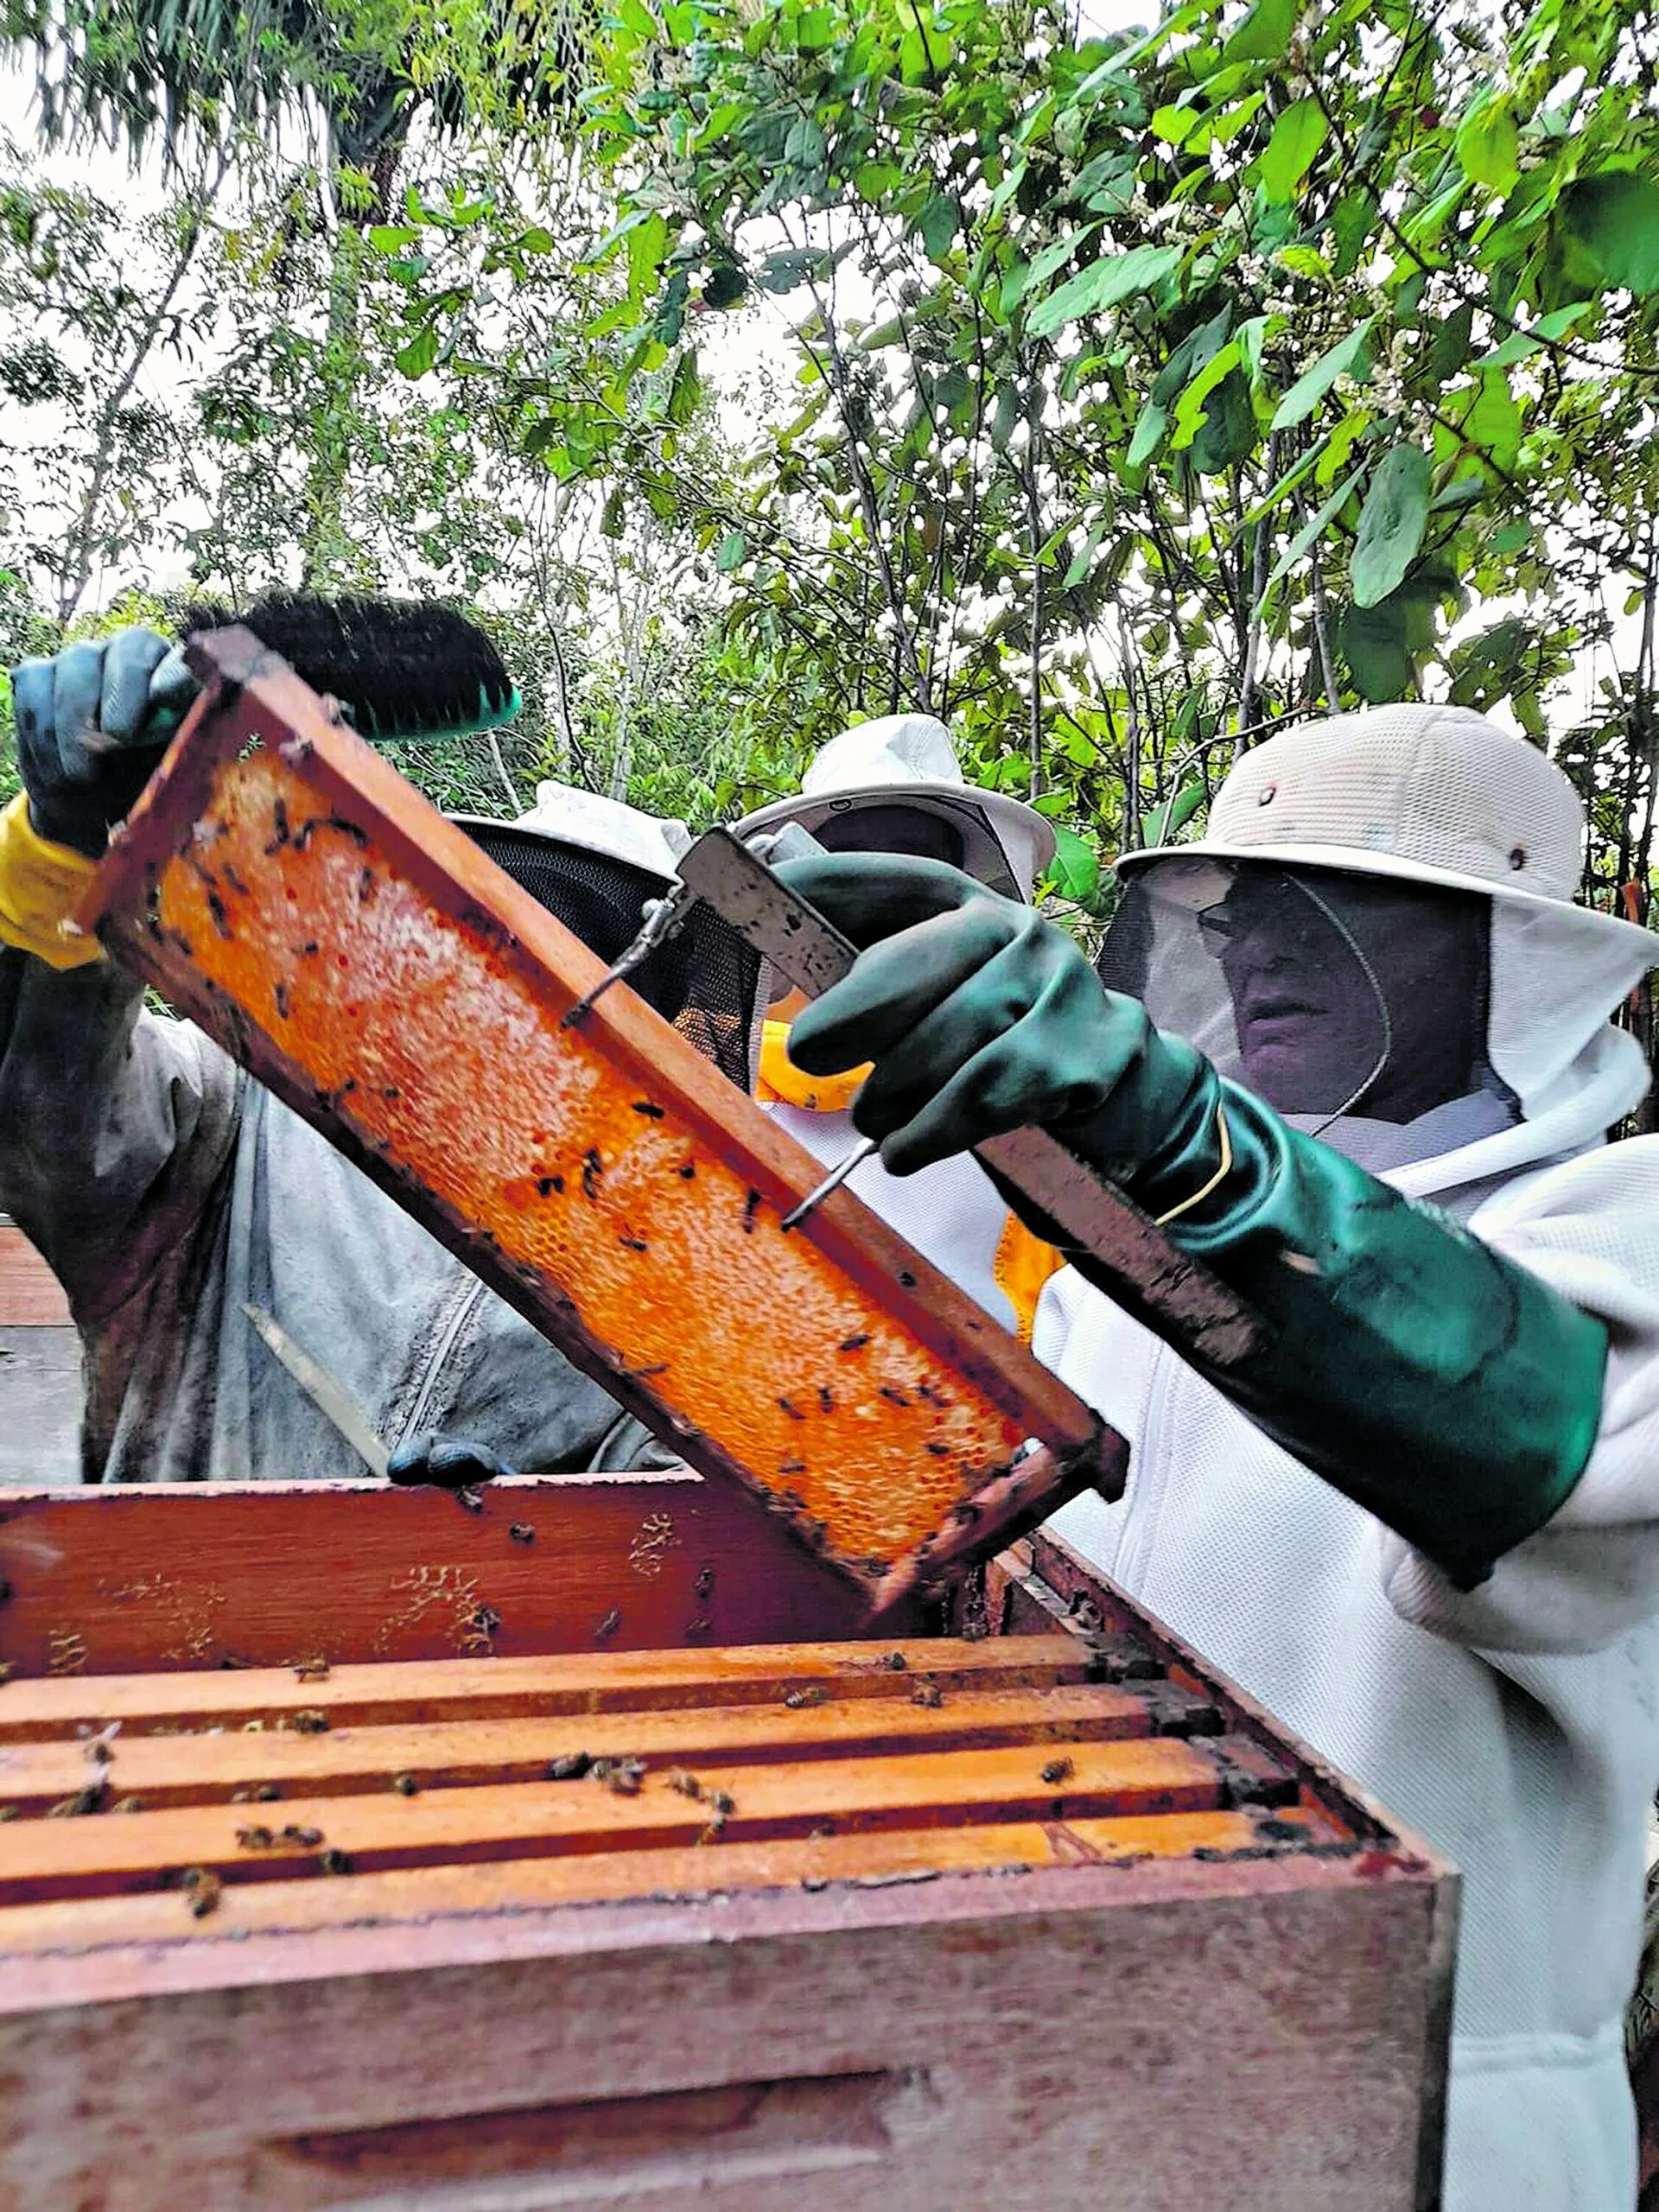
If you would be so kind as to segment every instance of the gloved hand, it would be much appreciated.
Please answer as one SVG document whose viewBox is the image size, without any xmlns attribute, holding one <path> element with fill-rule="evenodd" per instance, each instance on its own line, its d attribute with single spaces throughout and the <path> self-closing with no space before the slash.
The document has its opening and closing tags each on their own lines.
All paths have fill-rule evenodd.
<svg viewBox="0 0 1659 2212">
<path fill-rule="evenodd" d="M 27 661 L 13 671 L 11 679 L 19 765 L 33 827 L 40 837 L 95 858 L 103 855 L 110 829 L 124 818 L 148 781 L 196 687 L 177 651 L 155 632 L 134 626 L 105 639 L 67 645 L 53 658 Z"/>
<path fill-rule="evenodd" d="M 830 1075 L 872 1059 L 875 1065 L 852 1109 L 860 1133 L 880 1138 L 883 1165 L 904 1175 L 1015 1128 L 1045 1126 L 1155 1216 L 1197 1189 L 1214 1169 L 1219 1080 L 1202 1054 L 1154 1029 L 1137 1001 L 1107 991 L 1073 942 L 1026 906 L 1002 897 L 941 862 L 903 856 L 847 854 L 785 864 L 779 873 L 866 950 L 851 976 L 798 1015 L 789 1039 L 790 1058 L 809 1075 Z"/>
<path fill-rule="evenodd" d="M 432 1485 L 450 1491 L 469 1489 L 510 1475 L 514 1471 L 493 1449 L 477 1440 L 438 1431 L 429 1431 L 399 1446 L 390 1456 L 387 1471 L 390 1482 L 401 1486 Z"/>
<path fill-rule="evenodd" d="M 796 1019 L 789 1053 L 810 1075 L 874 1061 L 852 1118 L 901 1174 L 1020 1125 L 1041 1125 L 1167 1225 L 1172 1242 L 1207 1265 L 1269 1324 L 1270 1342 L 1226 1369 L 1182 1355 L 1285 1449 L 1396 1530 L 1465 1588 L 1552 1516 L 1573 1490 L 1595 1444 L 1608 1339 L 1601 1324 L 1434 1210 L 1411 1202 L 1217 1074 L 1192 1048 L 1154 1030 L 1137 1004 L 1104 989 L 1069 939 L 1031 912 L 935 861 L 850 853 L 785 864 L 779 874 L 864 950 L 851 974 Z M 1053 1226 L 1009 1186 L 1003 1194 L 1035 1230 L 1054 1239 Z M 1114 1281 L 1084 1254 L 1067 1255 L 1109 1295 Z"/>
</svg>

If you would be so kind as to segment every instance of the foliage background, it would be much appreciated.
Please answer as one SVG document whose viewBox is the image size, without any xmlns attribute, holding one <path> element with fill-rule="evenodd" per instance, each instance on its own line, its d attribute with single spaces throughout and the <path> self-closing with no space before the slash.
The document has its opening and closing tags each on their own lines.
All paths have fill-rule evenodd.
<svg viewBox="0 0 1659 2212">
<path fill-rule="evenodd" d="M 6 0 L 6 37 L 39 86 L 30 128 L 0 152 L 0 655 L 7 658 L 202 591 L 241 601 L 270 581 L 434 591 L 482 614 L 509 652 L 529 707 L 512 736 L 408 763 L 446 801 L 504 812 L 552 772 L 700 820 L 791 787 L 810 748 L 853 717 L 914 704 L 950 716 L 973 776 L 1042 805 L 1062 836 L 1052 894 L 1095 912 L 1111 851 L 1193 826 L 1230 760 L 1284 716 L 1420 695 L 1507 714 L 1563 762 L 1593 808 L 1589 893 L 1646 914 L 1658 773 L 1655 395 L 1659 378 L 1659 28 L 1645 6 L 1472 0 L 1186 0 L 1154 29 L 1098 35 L 1049 0 Z M 99 139 L 131 153 L 143 188 L 101 197 L 77 179 L 75 153 Z"/>
</svg>

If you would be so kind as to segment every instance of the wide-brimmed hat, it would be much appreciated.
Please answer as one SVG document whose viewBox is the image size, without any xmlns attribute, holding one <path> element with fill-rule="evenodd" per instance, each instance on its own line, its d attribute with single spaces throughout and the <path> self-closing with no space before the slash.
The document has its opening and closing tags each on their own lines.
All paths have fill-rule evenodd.
<svg viewBox="0 0 1659 2212">
<path fill-rule="evenodd" d="M 1046 818 L 1024 803 L 969 785 L 963 774 L 948 726 L 932 715 L 904 713 L 855 725 L 821 747 L 803 777 L 801 793 L 759 809 L 734 825 L 740 837 L 789 821 L 810 831 L 831 817 L 863 806 L 903 804 L 937 815 L 958 830 L 967 846 L 965 870 L 990 887 L 1029 900 L 1034 882 L 1055 855 L 1055 834 Z"/>
<path fill-rule="evenodd" d="M 1191 842 L 1128 852 L 1116 864 L 1127 877 L 1160 863 L 1251 861 L 1331 869 L 1465 890 L 1548 917 L 1604 956 L 1616 947 L 1643 965 L 1659 964 L 1659 935 L 1574 902 L 1583 865 L 1586 811 L 1570 780 L 1541 750 L 1471 710 L 1449 706 L 1407 704 L 1344 715 L 1288 728 L 1242 756 L 1217 792 L 1204 836 Z M 1192 867 L 1195 891 L 1204 883 L 1203 871 Z"/>
</svg>

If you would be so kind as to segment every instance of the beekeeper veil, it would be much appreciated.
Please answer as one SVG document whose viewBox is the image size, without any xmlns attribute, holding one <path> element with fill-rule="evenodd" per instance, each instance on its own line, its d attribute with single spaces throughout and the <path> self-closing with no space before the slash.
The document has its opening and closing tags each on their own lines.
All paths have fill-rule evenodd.
<svg viewBox="0 0 1659 2212">
<path fill-rule="evenodd" d="M 607 964 L 613 963 L 639 933 L 646 903 L 661 898 L 675 880 L 677 861 L 692 842 L 687 827 L 569 785 L 548 781 L 538 784 L 535 808 L 512 823 L 466 815 L 456 818 L 492 859 Z M 690 906 L 677 931 L 628 975 L 629 984 L 741 1088 L 749 1089 L 758 1023 L 759 956 L 703 901 Z"/>
<path fill-rule="evenodd" d="M 1641 1099 L 1649 1074 L 1637 1040 L 1611 1027 L 1608 1018 L 1659 954 L 1659 938 L 1572 902 L 1581 867 L 1584 811 L 1567 779 L 1536 749 L 1466 709 L 1411 705 L 1347 715 L 1290 728 L 1244 756 L 1218 793 L 1204 839 L 1191 845 L 1128 855 L 1118 864 L 1125 891 L 1099 963 L 1103 981 L 1142 999 L 1157 1026 L 1194 1042 L 1220 1069 L 1294 1121 L 1379 1169 L 1466 1154 L 1471 1179 L 1594 1141 Z"/>
</svg>

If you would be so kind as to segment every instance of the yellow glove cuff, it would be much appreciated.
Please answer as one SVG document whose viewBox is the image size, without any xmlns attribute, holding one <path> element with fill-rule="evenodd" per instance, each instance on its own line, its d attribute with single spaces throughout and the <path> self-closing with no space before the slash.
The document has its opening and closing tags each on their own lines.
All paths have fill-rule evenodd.
<svg viewBox="0 0 1659 2212">
<path fill-rule="evenodd" d="M 73 921 L 96 872 L 97 862 L 72 849 L 42 839 L 32 825 L 26 795 L 20 792 L 0 813 L 0 941 L 29 953 L 60 971 L 89 964 L 105 957 L 97 938 L 77 930 Z"/>
<path fill-rule="evenodd" d="M 808 1076 L 790 1060 L 787 1049 L 791 1024 L 769 1019 L 764 1022 L 755 1096 L 760 1103 L 780 1103 L 813 1112 L 833 1113 L 847 1110 L 871 1071 L 872 1064 L 822 1078 Z"/>
</svg>

